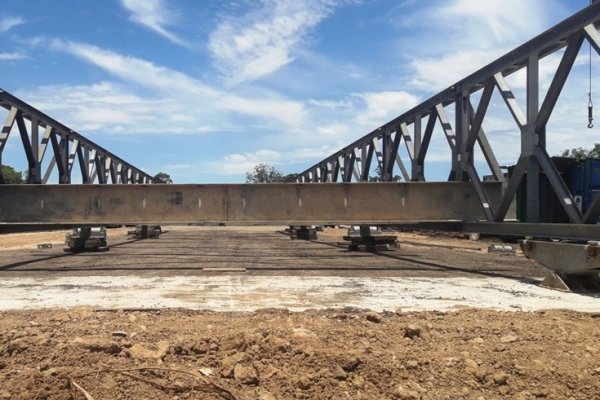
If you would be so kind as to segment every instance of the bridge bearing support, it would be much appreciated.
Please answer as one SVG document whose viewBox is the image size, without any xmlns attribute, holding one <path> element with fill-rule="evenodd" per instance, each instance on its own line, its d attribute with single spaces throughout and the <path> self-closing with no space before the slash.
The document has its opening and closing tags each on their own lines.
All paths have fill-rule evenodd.
<svg viewBox="0 0 600 400">
<path fill-rule="evenodd" d="M 303 225 L 301 226 L 290 226 L 289 229 L 290 237 L 293 241 L 295 239 L 302 240 L 317 240 L 317 228 L 310 226 Z"/>
<path fill-rule="evenodd" d="M 99 227 L 86 226 L 80 227 L 74 229 L 65 235 L 65 244 L 64 251 L 67 252 L 102 251 L 108 251 L 109 249 L 107 242 L 106 229 L 103 225 Z"/>
<path fill-rule="evenodd" d="M 155 239 L 159 237 L 162 232 L 161 226 L 157 225 L 153 225 L 139 224 L 141 225 L 136 225 L 135 230 L 127 232 L 133 239 L 149 239 L 147 238 Z"/>
<path fill-rule="evenodd" d="M 383 235 L 377 231 L 373 232 L 370 225 L 361 225 L 359 228 L 359 235 L 353 235 L 349 233 L 348 235 L 343 237 L 344 241 L 346 241 L 345 245 L 347 245 L 349 251 L 362 251 L 367 252 L 390 251 L 398 247 L 397 235 Z"/>
<path fill-rule="evenodd" d="M 531 240 L 527 239 L 519 242 L 525 256 L 539 263 L 553 272 L 540 285 L 561 290 L 576 292 L 591 292 L 596 293 L 600 292 L 600 244 L 596 242 L 589 242 L 585 244 Z"/>
</svg>

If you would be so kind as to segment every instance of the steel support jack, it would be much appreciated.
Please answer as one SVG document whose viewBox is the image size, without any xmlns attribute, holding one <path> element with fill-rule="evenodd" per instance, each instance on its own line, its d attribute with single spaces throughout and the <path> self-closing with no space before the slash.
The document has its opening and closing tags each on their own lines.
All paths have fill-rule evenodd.
<svg viewBox="0 0 600 400">
<path fill-rule="evenodd" d="M 160 225 L 136 225 L 135 230 L 127 232 L 131 238 L 138 239 L 145 239 L 149 238 L 154 239 L 158 238 L 162 232 Z"/>
<path fill-rule="evenodd" d="M 64 251 L 67 252 L 100 251 L 108 251 L 106 231 L 106 227 L 77 227 L 65 235 L 65 246 Z"/>
<path fill-rule="evenodd" d="M 288 230 L 290 235 L 290 239 L 309 240 L 317 240 L 317 228 L 310 226 L 290 226 Z"/>
<path fill-rule="evenodd" d="M 383 235 L 377 230 L 373 231 L 370 226 L 360 226 L 358 236 L 355 229 L 349 229 L 348 235 L 343 237 L 344 241 L 346 241 L 345 245 L 347 245 L 349 251 L 364 251 L 368 252 L 389 251 L 398 247 L 397 235 Z"/>
</svg>

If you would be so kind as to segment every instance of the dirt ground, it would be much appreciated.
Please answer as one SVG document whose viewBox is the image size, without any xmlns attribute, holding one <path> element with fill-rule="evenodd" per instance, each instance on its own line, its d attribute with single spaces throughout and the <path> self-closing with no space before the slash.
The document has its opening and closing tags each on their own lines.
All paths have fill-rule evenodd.
<svg viewBox="0 0 600 400">
<path fill-rule="evenodd" d="M 477 308 L 413 312 L 392 310 L 379 313 L 347 307 L 290 312 L 284 309 L 265 309 L 252 312 L 223 312 L 166 308 L 72 308 L 0 310 L 0 399 L 248 399 L 270 400 L 305 399 L 469 399 L 600 399 L 600 313 L 563 310 L 501 311 Z M 72 282 L 62 286 L 66 296 L 77 281 L 93 274 L 117 283 L 133 275 L 159 277 L 187 276 L 187 280 L 224 278 L 213 270 L 238 264 L 252 280 L 265 276 L 282 282 L 304 276 L 326 280 L 348 275 L 355 280 L 375 277 L 382 281 L 455 279 L 456 275 L 490 287 L 489 279 L 526 282 L 547 272 L 518 254 L 511 256 L 487 254 L 487 246 L 495 240 L 470 241 L 461 238 L 401 233 L 401 248 L 388 254 L 348 253 L 336 246 L 341 231 L 328 231 L 315 242 L 294 241 L 265 228 L 173 228 L 158 240 L 128 241 L 124 229 L 109 230 L 110 251 L 102 254 L 62 255 L 62 233 L 32 233 L 2 236 L 0 240 L 0 279 L 7 282 L 24 277 L 40 282 L 30 286 L 31 296 L 47 281 L 60 277 Z M 53 249 L 37 250 L 37 243 L 54 243 Z M 518 292 L 513 301 L 527 301 L 529 294 Z M 592 304 L 599 300 L 592 295 L 586 300 Z"/>
<path fill-rule="evenodd" d="M 600 399 L 600 324 L 597 316 L 566 311 L 516 313 L 470 310 L 453 312 L 377 313 L 348 309 L 292 313 L 282 310 L 267 310 L 244 314 L 228 314 L 182 310 L 98 311 L 86 309 L 0 313 L 0 399 L 7 399 L 423 399 Z"/>
</svg>

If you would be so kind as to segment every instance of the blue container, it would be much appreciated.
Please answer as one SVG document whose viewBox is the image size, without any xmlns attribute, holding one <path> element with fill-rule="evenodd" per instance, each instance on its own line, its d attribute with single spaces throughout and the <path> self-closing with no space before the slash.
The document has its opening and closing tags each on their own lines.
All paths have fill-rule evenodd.
<svg viewBox="0 0 600 400">
<path fill-rule="evenodd" d="M 586 170 L 589 177 L 589 189 L 595 189 L 600 188 L 600 159 L 587 159 L 586 162 Z"/>
<path fill-rule="evenodd" d="M 578 207 L 582 213 L 585 213 L 591 204 L 595 196 L 600 190 L 600 159 L 587 159 L 572 168 L 570 172 L 570 182 L 569 187 L 570 191 L 573 196 Z"/>
<path fill-rule="evenodd" d="M 574 196 L 578 195 L 581 196 L 584 190 L 585 172 L 585 163 L 580 163 L 571 169 L 570 176 L 570 183 L 569 187 L 570 191 Z"/>
</svg>

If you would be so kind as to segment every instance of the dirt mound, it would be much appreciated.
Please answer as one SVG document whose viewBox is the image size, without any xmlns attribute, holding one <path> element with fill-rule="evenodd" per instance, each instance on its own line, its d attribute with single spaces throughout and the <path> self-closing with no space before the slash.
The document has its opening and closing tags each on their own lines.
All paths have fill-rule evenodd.
<svg viewBox="0 0 600 400">
<path fill-rule="evenodd" d="M 489 399 L 500 398 L 523 399 L 600 399 L 600 323 L 594 315 L 557 311 L 531 313 L 466 310 L 450 313 L 431 312 L 413 313 L 375 313 L 349 309 L 318 312 L 291 313 L 279 310 L 268 310 L 246 314 L 226 314 L 180 310 L 132 311 L 75 310 L 0 312 L 0 399 L 364 399 Z"/>
</svg>

